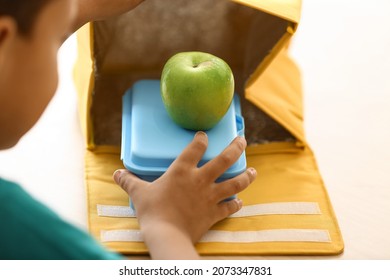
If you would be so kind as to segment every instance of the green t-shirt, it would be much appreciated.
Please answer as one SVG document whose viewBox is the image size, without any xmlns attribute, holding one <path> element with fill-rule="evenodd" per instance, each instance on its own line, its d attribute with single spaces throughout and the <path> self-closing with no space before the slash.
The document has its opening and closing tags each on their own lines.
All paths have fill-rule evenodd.
<svg viewBox="0 0 390 280">
<path fill-rule="evenodd" d="M 0 178 L 0 259 L 21 259 L 26 260 L 39 259 L 43 260 L 60 259 L 86 259 L 90 260 L 103 259 L 122 259 L 121 255 L 109 251 L 105 249 L 90 236 L 86 233 L 66 222 L 48 208 L 33 198 L 18 185 Z"/>
</svg>

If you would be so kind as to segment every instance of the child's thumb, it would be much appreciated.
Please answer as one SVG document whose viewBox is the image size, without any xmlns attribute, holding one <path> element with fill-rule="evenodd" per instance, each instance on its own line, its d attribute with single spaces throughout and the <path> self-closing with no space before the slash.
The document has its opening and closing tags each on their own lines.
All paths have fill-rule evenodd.
<svg viewBox="0 0 390 280">
<path fill-rule="evenodd" d="M 114 181 L 125 191 L 130 195 L 132 193 L 137 189 L 145 184 L 145 182 L 134 175 L 127 170 L 123 169 L 119 169 L 114 172 L 113 177 Z"/>
</svg>

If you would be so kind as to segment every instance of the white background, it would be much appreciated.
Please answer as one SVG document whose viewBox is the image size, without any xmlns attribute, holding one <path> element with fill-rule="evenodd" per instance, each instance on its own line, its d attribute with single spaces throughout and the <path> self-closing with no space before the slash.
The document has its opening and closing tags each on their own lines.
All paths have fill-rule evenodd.
<svg viewBox="0 0 390 280">
<path fill-rule="evenodd" d="M 301 22 L 291 47 L 291 53 L 301 69 L 304 92 L 305 124 L 306 136 L 314 151 L 341 228 L 345 244 L 345 251 L 342 255 L 325 258 L 338 259 L 390 259 L 390 58 L 390 0 L 361 1 L 357 0 L 304 0 Z M 77 101 L 72 78 L 73 65 L 76 57 L 76 40 L 72 35 L 59 51 L 59 63 L 60 83 L 57 93 L 37 125 L 12 149 L 0 152 L 0 176 L 21 183 L 27 191 L 53 209 L 63 217 L 82 228 L 86 228 L 86 199 L 83 180 L 85 147 L 78 120 Z"/>
</svg>

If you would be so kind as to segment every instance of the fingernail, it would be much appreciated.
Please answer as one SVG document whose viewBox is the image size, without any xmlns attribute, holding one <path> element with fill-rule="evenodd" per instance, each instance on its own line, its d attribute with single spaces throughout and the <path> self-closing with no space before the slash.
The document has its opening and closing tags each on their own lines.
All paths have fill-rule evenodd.
<svg viewBox="0 0 390 280">
<path fill-rule="evenodd" d="M 245 149 L 247 143 L 245 138 L 242 136 L 237 136 L 237 140 L 242 144 L 242 148 Z"/>
<path fill-rule="evenodd" d="M 237 206 L 238 204 L 238 209 L 241 209 L 243 204 L 243 201 L 242 200 L 237 198 L 236 200 Z"/>
<path fill-rule="evenodd" d="M 257 174 L 257 173 L 256 169 L 255 169 L 251 167 L 247 169 L 249 170 L 248 171 L 252 176 L 256 176 Z"/>
<path fill-rule="evenodd" d="M 120 179 L 123 173 L 122 170 L 116 170 L 113 175 L 113 177 L 116 183 L 119 183 L 120 181 Z"/>
<path fill-rule="evenodd" d="M 202 136 L 207 136 L 207 134 L 203 131 L 200 131 L 196 132 L 195 136 L 204 135 Z"/>
</svg>

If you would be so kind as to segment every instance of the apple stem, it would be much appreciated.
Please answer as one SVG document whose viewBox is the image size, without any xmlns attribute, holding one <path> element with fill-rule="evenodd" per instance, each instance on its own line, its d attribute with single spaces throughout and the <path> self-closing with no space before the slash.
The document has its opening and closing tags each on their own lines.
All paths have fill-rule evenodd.
<svg viewBox="0 0 390 280">
<path fill-rule="evenodd" d="M 203 62 L 193 65 L 193 68 L 196 68 L 202 65 L 203 66 L 208 66 L 212 65 L 212 62 L 210 61 L 203 61 Z"/>
</svg>

